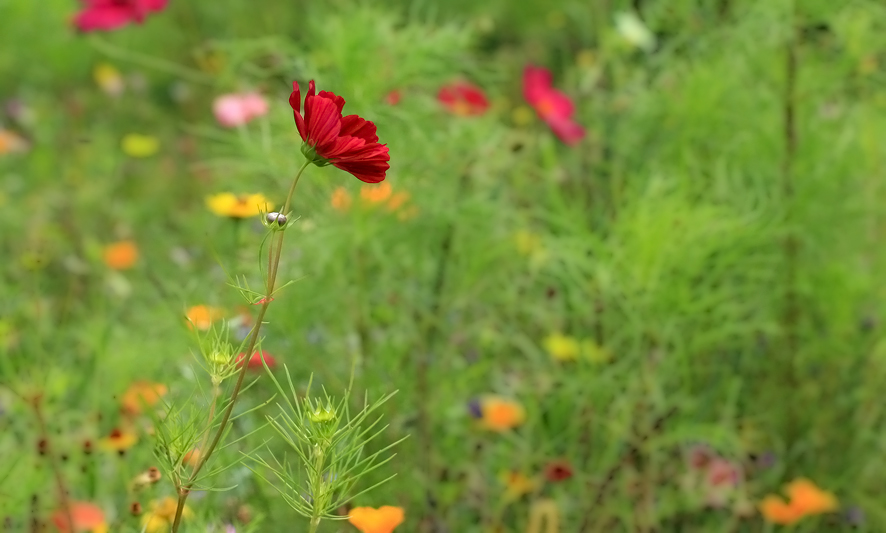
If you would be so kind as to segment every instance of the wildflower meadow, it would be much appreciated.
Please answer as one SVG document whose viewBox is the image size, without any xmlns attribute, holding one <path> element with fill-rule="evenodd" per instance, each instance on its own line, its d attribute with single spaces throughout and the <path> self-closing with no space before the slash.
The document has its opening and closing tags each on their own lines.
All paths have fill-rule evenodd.
<svg viewBox="0 0 886 533">
<path fill-rule="evenodd" d="M 389 0 L 214 0 L 0 0 L 0 525 L 0 531 L 40 533 L 303 533 L 886 532 L 886 401 L 886 249 L 879 238 L 886 232 L 886 4 L 879 0 Z"/>
</svg>

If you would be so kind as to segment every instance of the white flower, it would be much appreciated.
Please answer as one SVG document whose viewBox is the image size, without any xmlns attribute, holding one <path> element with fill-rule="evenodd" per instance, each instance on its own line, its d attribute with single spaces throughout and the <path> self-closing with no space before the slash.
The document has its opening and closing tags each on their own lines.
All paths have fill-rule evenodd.
<svg viewBox="0 0 886 533">
<path fill-rule="evenodd" d="M 636 47 L 641 48 L 648 52 L 654 50 L 656 43 L 655 35 L 650 31 L 639 17 L 633 12 L 620 12 L 615 15 L 615 23 L 617 31 L 627 42 Z"/>
</svg>

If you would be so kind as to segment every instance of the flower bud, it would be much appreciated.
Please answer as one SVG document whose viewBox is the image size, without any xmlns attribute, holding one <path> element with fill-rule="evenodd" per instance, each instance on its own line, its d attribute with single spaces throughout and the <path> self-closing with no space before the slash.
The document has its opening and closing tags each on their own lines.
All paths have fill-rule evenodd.
<svg viewBox="0 0 886 533">
<path fill-rule="evenodd" d="M 276 212 L 271 212 L 266 214 L 266 220 L 268 224 L 272 224 L 276 223 L 280 227 L 284 226 L 287 222 L 286 216 L 280 213 Z"/>
<path fill-rule="evenodd" d="M 313 423 L 324 424 L 335 420 L 336 416 L 334 409 L 327 407 L 317 407 L 316 409 L 308 413 L 309 420 Z"/>
</svg>

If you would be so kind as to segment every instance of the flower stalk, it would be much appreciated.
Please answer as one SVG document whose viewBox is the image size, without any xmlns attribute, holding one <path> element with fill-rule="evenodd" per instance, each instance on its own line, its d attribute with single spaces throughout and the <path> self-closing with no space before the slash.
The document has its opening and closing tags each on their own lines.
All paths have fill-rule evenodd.
<svg viewBox="0 0 886 533">
<path fill-rule="evenodd" d="M 205 450 L 201 450 L 200 456 L 189 477 L 177 487 L 178 497 L 176 512 L 172 527 L 172 533 L 177 533 L 179 528 L 187 499 L 197 479 L 199 473 L 219 444 L 230 420 L 234 406 L 242 388 L 249 365 L 244 363 L 239 371 L 236 383 L 231 393 L 229 401 L 216 430 L 209 444 Z M 266 281 L 266 293 L 261 306 L 254 326 L 251 333 L 246 354 L 252 354 L 258 342 L 261 327 L 270 304 L 273 300 L 273 295 L 276 283 L 285 232 L 277 230 L 275 239 L 269 250 L 269 264 Z M 282 210 L 284 214 L 288 212 L 296 187 L 304 171 L 312 161 L 306 160 L 298 171 L 291 185 Z"/>
</svg>

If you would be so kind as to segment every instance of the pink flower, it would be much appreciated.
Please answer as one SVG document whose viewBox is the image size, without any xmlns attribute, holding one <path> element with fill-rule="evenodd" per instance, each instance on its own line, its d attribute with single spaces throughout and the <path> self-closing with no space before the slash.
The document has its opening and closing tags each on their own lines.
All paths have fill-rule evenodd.
<svg viewBox="0 0 886 533">
<path fill-rule="evenodd" d="M 269 107 L 267 101 L 258 93 L 252 92 L 239 94 L 235 93 L 223 95 L 216 98 L 213 103 L 213 112 L 217 120 L 222 126 L 229 127 L 236 127 L 245 124 L 255 118 L 265 115 L 268 111 Z"/>
<path fill-rule="evenodd" d="M 545 68 L 530 66 L 525 67 L 523 78 L 524 99 L 534 108 L 541 119 L 545 121 L 557 137 L 568 145 L 575 145 L 585 136 L 585 129 L 572 120 L 575 110 L 574 106 L 570 98 L 552 87 L 552 73 Z"/>
<path fill-rule="evenodd" d="M 269 368 L 273 369 L 276 364 L 275 358 L 266 351 L 257 352 L 257 350 L 248 361 L 247 365 L 250 370 L 259 370 L 263 368 L 262 359 L 266 363 Z M 246 357 L 244 353 L 239 353 L 236 359 L 237 365 L 239 367 L 242 366 Z"/>
<path fill-rule="evenodd" d="M 315 94 L 315 85 L 312 79 L 304 101 L 304 117 L 301 113 L 301 95 L 298 83 L 294 81 L 290 101 L 299 133 L 304 142 L 302 151 L 309 160 L 320 166 L 330 164 L 350 173 L 360 180 L 369 183 L 377 183 L 384 180 L 390 159 L 387 146 L 379 143 L 374 124 L 356 115 L 341 116 L 345 102 L 343 98 L 327 91 Z"/>
<path fill-rule="evenodd" d="M 490 104 L 483 91 L 478 87 L 466 81 L 457 81 L 440 88 L 436 99 L 451 113 L 462 116 L 476 116 L 484 114 L 488 109 Z"/>
<path fill-rule="evenodd" d="M 81 0 L 85 8 L 76 15 L 73 21 L 78 30 L 86 32 L 99 30 L 106 31 L 117 29 L 131 22 L 142 23 L 147 14 L 165 9 L 168 0 Z"/>
</svg>

